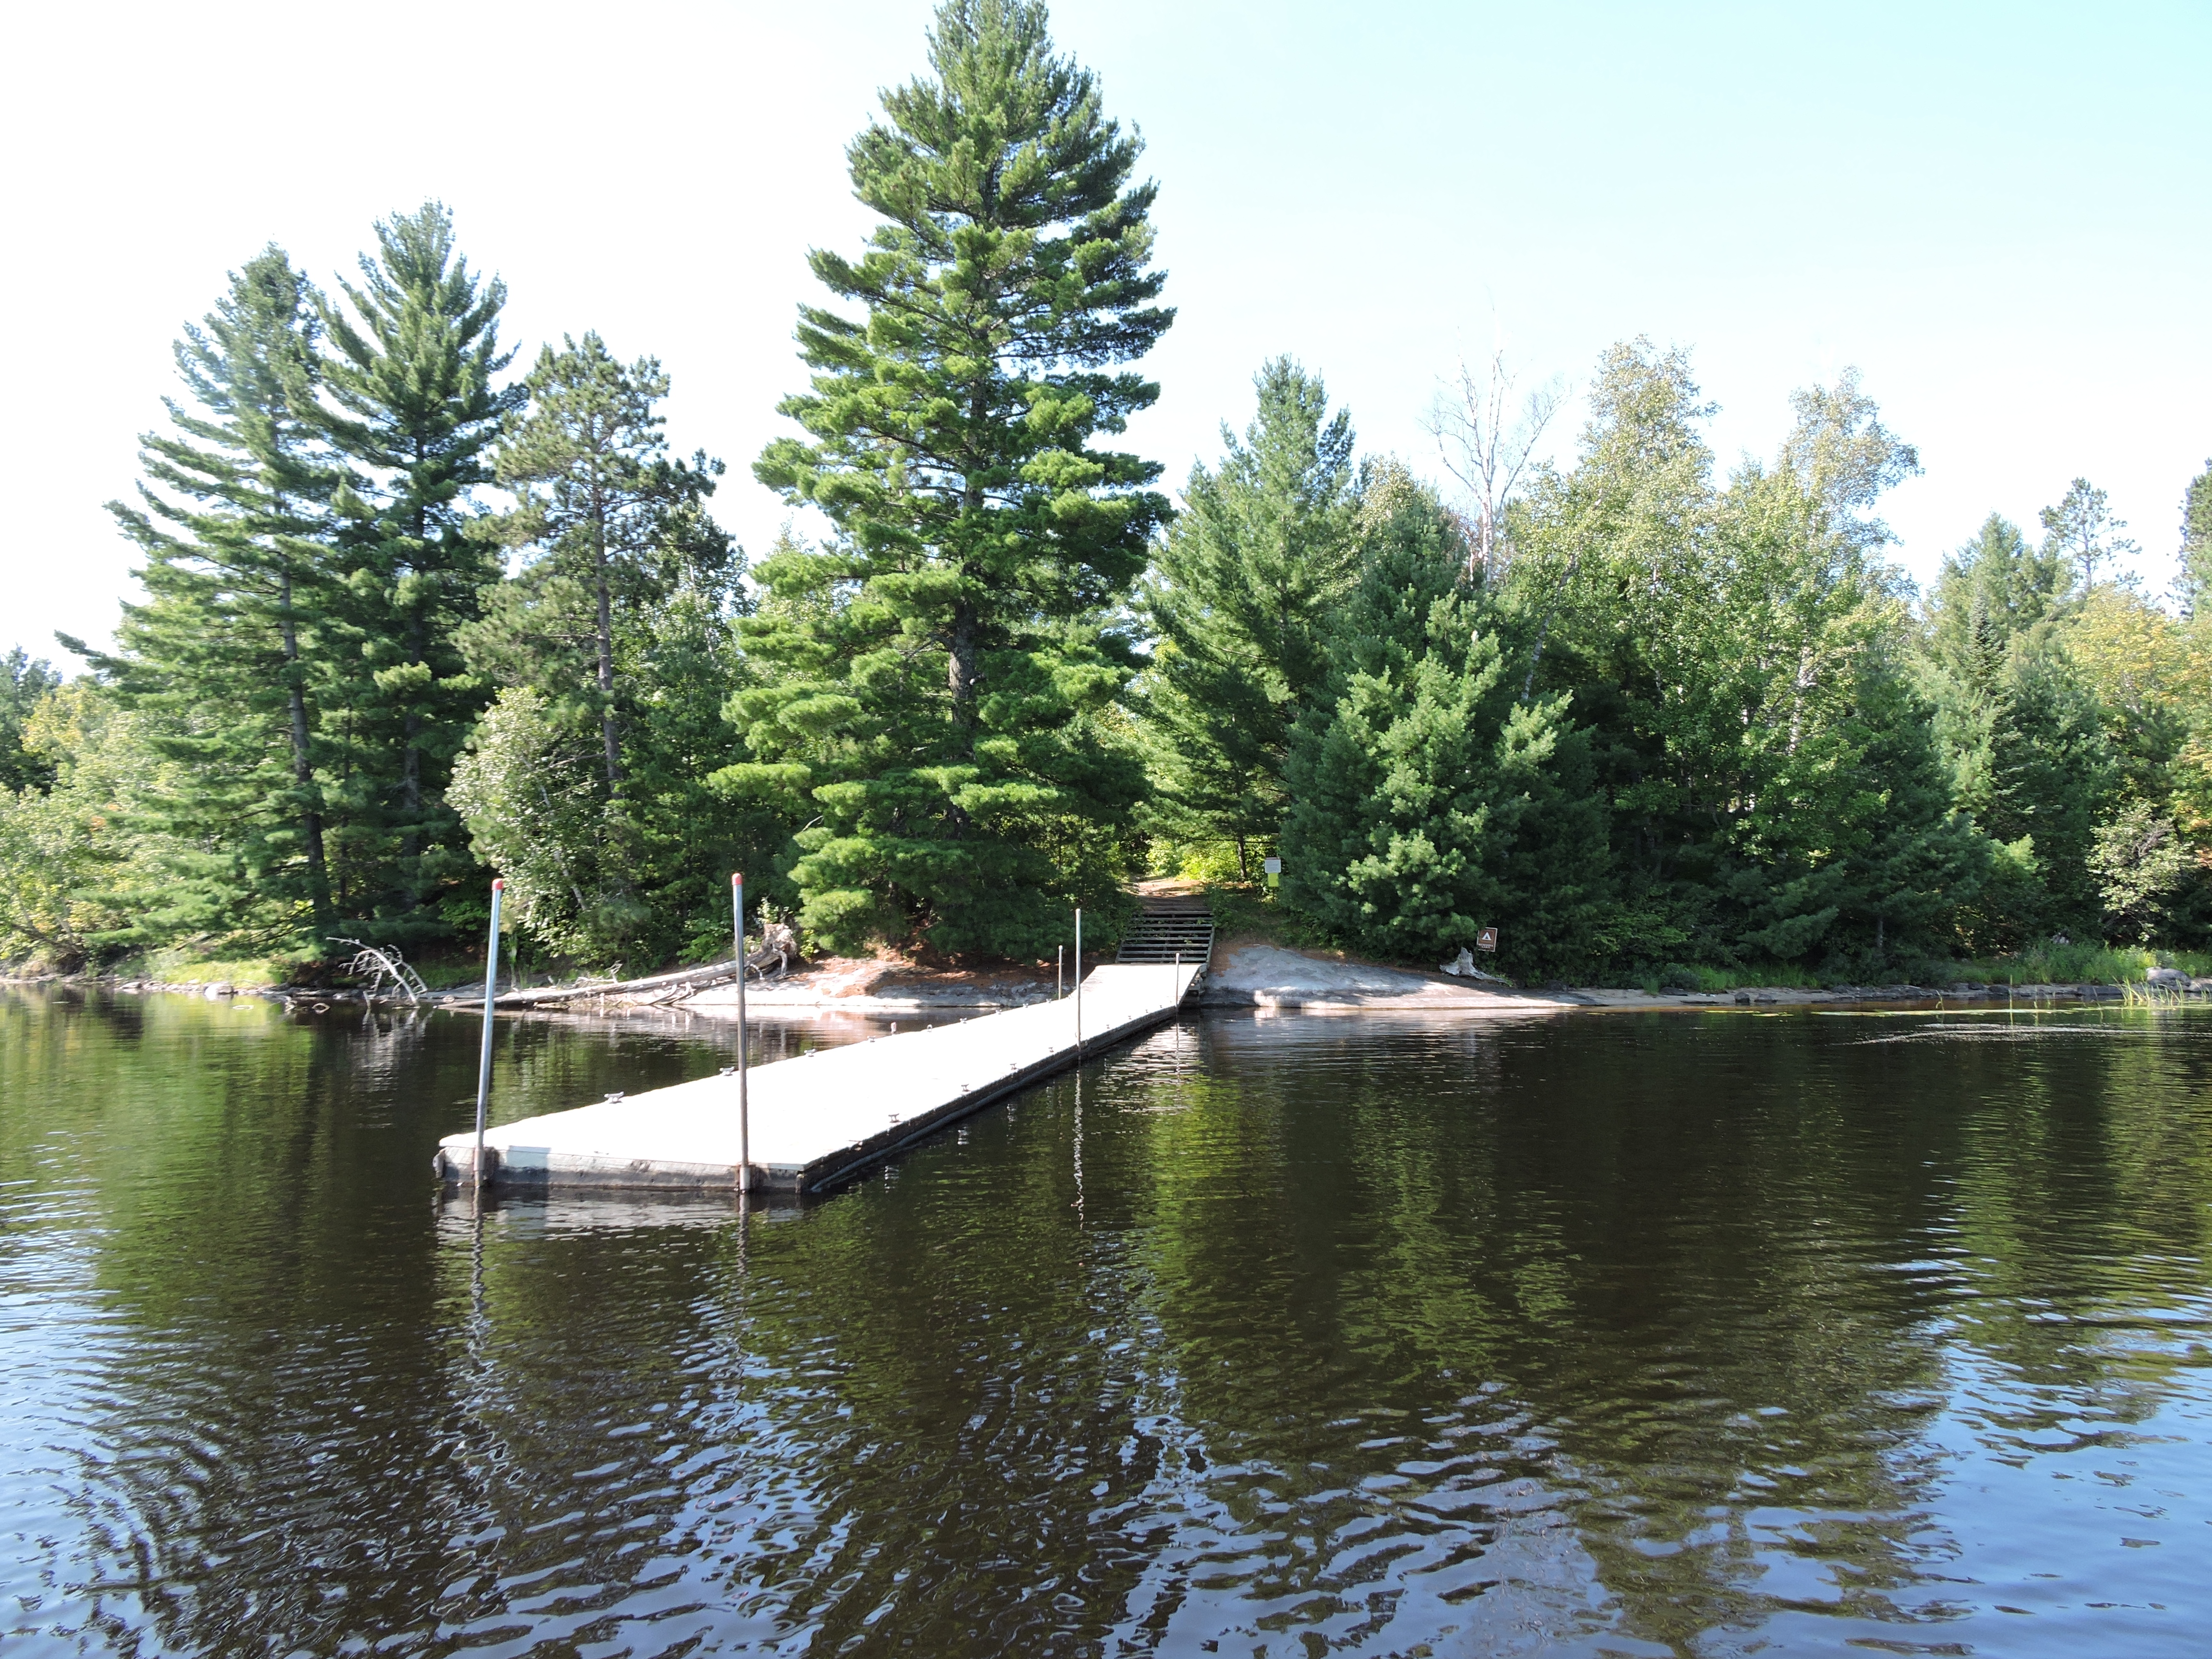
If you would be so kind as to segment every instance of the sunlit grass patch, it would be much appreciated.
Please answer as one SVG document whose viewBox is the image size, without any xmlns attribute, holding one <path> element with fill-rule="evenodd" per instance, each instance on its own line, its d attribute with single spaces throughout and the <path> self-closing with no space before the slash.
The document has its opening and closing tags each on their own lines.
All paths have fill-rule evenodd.
<svg viewBox="0 0 2212 1659">
<path fill-rule="evenodd" d="M 1954 978 L 2000 985 L 2044 983 L 2142 984 L 2151 968 L 2167 965 L 2195 975 L 2212 973 L 2212 953 L 2160 951 L 2142 947 L 2111 946 L 2098 943 L 2039 945 L 2014 955 L 1978 959 L 1957 964 Z"/>
<path fill-rule="evenodd" d="M 160 982 L 185 984 L 229 983 L 244 987 L 263 987 L 289 983 L 295 964 L 270 957 L 216 960 L 185 960 L 180 953 L 155 952 L 147 957 L 146 976 Z"/>
</svg>

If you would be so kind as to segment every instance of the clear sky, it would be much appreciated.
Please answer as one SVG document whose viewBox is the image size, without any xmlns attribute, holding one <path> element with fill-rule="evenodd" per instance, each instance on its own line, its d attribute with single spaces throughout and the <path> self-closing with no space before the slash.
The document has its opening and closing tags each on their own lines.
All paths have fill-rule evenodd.
<svg viewBox="0 0 2212 1659">
<path fill-rule="evenodd" d="M 1109 112 L 1143 131 L 1176 326 L 1149 362 L 1164 396 L 1132 436 L 1177 482 L 1249 412 L 1249 374 L 1270 354 L 1297 355 L 1352 409 L 1364 446 L 1435 470 L 1420 417 L 1457 356 L 1486 353 L 1495 329 L 1525 374 L 1582 382 L 1605 343 L 1641 333 L 1692 349 L 1724 458 L 1778 443 L 1790 389 L 1856 365 L 1893 429 L 1919 445 L 1926 469 L 1888 502 L 1905 563 L 1923 577 L 1993 508 L 2027 523 L 2079 473 L 2108 489 L 2159 587 L 2170 574 L 2182 489 L 2210 454 L 2211 5 L 1494 5 L 1060 0 L 1056 38 L 1102 74 Z M 436 196 L 453 208 L 465 251 L 511 287 L 506 337 L 524 347 L 593 327 L 622 355 L 657 354 L 672 375 L 672 435 L 730 461 L 720 516 L 756 552 L 786 516 L 747 470 L 800 375 L 789 341 L 809 245 L 855 248 L 869 221 L 849 197 L 841 153 L 884 87 L 922 67 L 922 0 L 793 3 L 263 5 L 203 0 L 191 7 L 27 7 L 10 26 L 11 82 L 0 119 L 7 198 L 9 543 L 0 556 L 0 640 L 53 656 L 52 629 L 104 638 L 131 563 L 100 504 L 131 488 L 136 434 L 159 420 L 179 325 L 207 311 L 228 271 L 273 239 L 325 284 L 367 241 L 372 219 Z"/>
</svg>

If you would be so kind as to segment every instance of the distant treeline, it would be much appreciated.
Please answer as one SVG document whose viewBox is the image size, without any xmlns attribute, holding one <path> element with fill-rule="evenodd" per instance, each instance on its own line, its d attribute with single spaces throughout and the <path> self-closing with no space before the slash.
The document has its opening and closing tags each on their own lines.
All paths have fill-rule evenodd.
<svg viewBox="0 0 2212 1659">
<path fill-rule="evenodd" d="M 1919 465 L 1851 375 L 1801 394 L 1779 454 L 1718 478 L 1687 358 L 1635 340 L 1601 358 L 1571 465 L 1534 459 L 1558 396 L 1515 398 L 1502 361 L 1461 374 L 1436 411 L 1442 484 L 1399 459 L 1358 458 L 1350 420 L 1290 358 L 1260 369 L 1257 414 L 1170 506 L 1156 464 L 1110 447 L 1159 389 L 1132 368 L 1170 325 L 1134 137 L 1103 114 L 1094 76 L 1052 50 L 1041 4 L 950 0 L 928 37 L 931 72 L 896 90 L 848 153 L 854 191 L 882 220 L 865 249 L 809 256 L 828 295 L 797 331 L 810 380 L 754 476 L 828 526 L 748 562 L 709 513 L 721 463 L 668 453 L 659 362 L 620 361 L 591 332 L 516 367 L 498 334 L 504 286 L 471 272 L 438 204 L 381 223 L 356 279 L 321 292 L 272 245 L 176 344 L 180 392 L 143 447 L 139 495 L 112 509 L 143 554 L 143 595 L 78 679 L 14 652 L 0 702 L 0 957 L 70 969 L 152 951 L 318 961 L 339 935 L 429 949 L 482 926 L 487 869 L 507 878 L 518 924 L 539 954 L 605 967 L 724 949 L 727 872 L 739 867 L 817 945 L 1039 957 L 1066 939 L 1073 902 L 1112 914 L 1127 880 L 1149 871 L 1246 879 L 1279 854 L 1281 904 L 1318 935 L 1397 959 L 1443 958 L 1494 925 L 1516 976 L 1670 979 L 1702 966 L 1874 979 L 2065 938 L 2191 947 L 2212 935 L 2212 464 L 2186 489 L 2172 590 L 2146 592 L 2101 491 L 2078 479 L 2031 534 L 1993 515 L 1918 594 L 1887 558 L 1878 497 Z"/>
</svg>

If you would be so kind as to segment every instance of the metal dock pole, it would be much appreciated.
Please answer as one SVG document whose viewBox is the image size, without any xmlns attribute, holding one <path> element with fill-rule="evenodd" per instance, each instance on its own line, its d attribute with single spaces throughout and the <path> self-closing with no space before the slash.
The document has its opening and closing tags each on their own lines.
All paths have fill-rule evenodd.
<svg viewBox="0 0 2212 1659">
<path fill-rule="evenodd" d="M 493 1027 L 503 878 L 495 878 L 491 884 L 491 899 L 475 1124 L 474 1184 L 480 1195 L 485 1170 L 488 1097 L 493 1057 Z"/>
<path fill-rule="evenodd" d="M 749 1126 L 748 1033 L 745 984 L 746 967 L 742 872 L 732 874 L 733 924 L 738 982 L 738 1008 L 739 1024 L 739 1052 L 738 1061 L 740 1149 L 738 1189 L 741 1194 L 749 1192 L 751 1185 Z"/>
<path fill-rule="evenodd" d="M 1082 911 L 1079 906 L 1075 910 L 1074 932 L 1074 1001 L 1075 1046 L 1079 1064 L 1082 1053 L 1082 990 L 1083 987 L 1082 960 Z"/>
</svg>

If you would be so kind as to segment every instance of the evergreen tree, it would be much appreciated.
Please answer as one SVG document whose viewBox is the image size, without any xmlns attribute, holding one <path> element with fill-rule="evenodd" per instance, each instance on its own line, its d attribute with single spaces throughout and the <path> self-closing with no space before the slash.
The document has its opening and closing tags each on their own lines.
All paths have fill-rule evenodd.
<svg viewBox="0 0 2212 1659">
<path fill-rule="evenodd" d="M 0 659 L 0 789 L 16 791 L 49 788 L 56 774 L 53 761 L 25 747 L 25 725 L 41 698 L 62 683 L 47 661 L 30 659 L 23 647 L 16 646 Z"/>
<path fill-rule="evenodd" d="M 1591 971 L 1607 955 L 1607 828 L 1582 741 L 1567 720 L 1565 695 L 1523 703 L 1492 609 L 1463 579 L 1470 567 L 1465 539 L 1432 492 L 1394 470 L 1376 483 L 1365 507 L 1362 568 L 1337 636 L 1334 697 L 1308 711 L 1293 731 L 1288 769 L 1293 802 L 1283 831 L 1283 901 L 1359 948 L 1400 960 L 1453 957 L 1486 925 L 1501 928 L 1499 963 L 1525 978 Z"/>
<path fill-rule="evenodd" d="M 1930 597 L 1928 653 L 1935 733 L 1950 772 L 1954 799 L 2008 855 L 2010 877 L 1978 907 L 1981 941 L 2008 949 L 2054 930 L 2094 934 L 2100 904 L 2087 865 L 2094 832 L 2117 771 L 2098 700 L 2069 658 L 2064 631 L 2081 609 L 2067 547 L 2055 536 L 2033 550 L 2014 526 L 1992 514 L 1974 539 L 1945 561 Z"/>
<path fill-rule="evenodd" d="M 2117 534 L 2126 524 L 2111 514 L 2106 492 L 2092 485 L 2086 478 L 2075 477 L 2059 503 L 2041 510 L 2040 521 L 2045 532 L 2045 549 L 2079 570 L 2079 587 L 2085 593 L 2097 586 L 2099 566 L 2114 563 L 2139 551 L 2135 543 Z"/>
<path fill-rule="evenodd" d="M 797 334 L 813 386 L 781 405 L 810 435 L 770 444 L 755 467 L 761 482 L 827 514 L 837 539 L 819 551 L 793 545 L 759 567 L 771 599 L 745 635 L 768 682 L 735 700 L 750 758 L 717 775 L 734 796 L 783 799 L 802 830 L 793 872 L 809 932 L 833 945 L 919 930 L 940 949 L 1035 953 L 1065 934 L 1064 899 L 1117 892 L 1141 780 L 1112 707 L 1135 661 L 1118 617 L 1166 511 L 1153 463 L 1093 446 L 1157 398 L 1157 387 L 1120 366 L 1147 352 L 1173 317 L 1152 304 L 1164 279 L 1150 270 L 1152 185 L 1129 183 L 1139 145 L 1103 113 L 1095 76 L 1051 51 L 1044 6 L 1019 0 L 947 0 L 929 36 L 934 74 L 884 94 L 885 123 L 870 125 L 848 151 L 855 195 L 884 220 L 860 259 L 816 251 L 814 274 L 860 315 L 805 307 Z"/>
<path fill-rule="evenodd" d="M 1902 961 L 1914 971 L 1963 947 L 1980 950 L 2001 940 L 1972 937 L 1974 920 L 2003 906 L 2002 884 L 2019 878 L 2019 857 L 1990 840 L 1969 815 L 1959 811 L 1934 728 L 1934 712 L 1901 656 L 1908 644 L 1900 632 L 1878 641 L 1856 668 L 1851 708 L 1850 791 L 1826 838 L 1837 854 L 1824 867 L 1837 872 L 1831 896 L 1838 916 L 1821 941 L 1829 969 L 1856 978 L 1886 977 Z"/>
<path fill-rule="evenodd" d="M 516 508 L 483 526 L 485 533 L 509 545 L 530 549 L 523 580 L 493 591 L 499 614 L 468 629 L 480 659 L 512 684 L 532 683 L 581 705 L 598 723 L 606 796 L 620 790 L 622 732 L 628 716 L 617 687 L 617 614 L 650 609 L 689 578 L 725 579 L 731 544 L 704 510 L 723 465 L 701 453 L 689 465 L 668 458 L 659 404 L 668 394 L 669 379 L 653 358 L 626 366 L 614 360 L 596 332 L 556 353 L 546 346 L 525 382 L 530 409 L 495 453 L 495 475 L 516 495 Z"/>
<path fill-rule="evenodd" d="M 2000 683 L 2016 641 L 2046 641 L 2060 619 L 2069 613 L 2068 596 L 2071 577 L 2057 548 L 2032 549 L 2016 526 L 1992 513 L 1972 540 L 1943 560 L 1930 598 L 1929 651 L 1931 661 L 1942 672 L 1976 694 L 1985 694 Z"/>
<path fill-rule="evenodd" d="M 1158 639 L 1142 686 L 1143 735 L 1161 820 L 1183 840 L 1231 841 L 1248 878 L 1249 848 L 1273 844 L 1286 808 L 1284 769 L 1291 726 L 1326 681 L 1334 612 L 1356 576 L 1357 545 L 1352 526 L 1360 490 L 1348 413 L 1330 414 L 1323 383 L 1286 356 L 1267 362 L 1255 378 L 1259 409 L 1242 442 L 1224 425 L 1224 459 L 1217 471 L 1194 466 L 1182 512 L 1160 544 L 1140 603 Z"/>
<path fill-rule="evenodd" d="M 486 697 L 459 651 L 459 631 L 478 614 L 481 592 L 500 573 L 473 525 L 471 490 L 492 480 L 487 453 L 523 389 L 493 385 L 512 355 L 501 350 L 496 326 L 506 289 L 497 278 L 482 283 L 455 251 L 450 213 L 436 203 L 376 225 L 377 254 L 361 257 L 361 285 L 341 284 L 346 306 L 325 303 L 321 313 L 333 350 L 323 362 L 326 433 L 360 475 L 338 497 L 348 578 L 346 617 L 358 665 L 337 696 L 345 740 L 343 786 L 351 819 L 340 879 L 343 907 L 383 938 L 436 933 L 442 925 L 425 903 L 471 866 L 459 818 L 443 798 L 448 771 Z"/>
<path fill-rule="evenodd" d="M 1878 556 L 1889 532 L 1870 513 L 1883 490 L 1917 466 L 1917 455 L 1887 430 L 1854 376 L 1796 395 L 1796 426 L 1772 465 L 1748 461 L 1720 489 L 1699 427 L 1710 414 L 1682 355 L 1637 341 L 1605 354 L 1577 462 L 1569 472 L 1540 474 L 1510 526 L 1514 548 L 1497 602 L 1525 654 L 1525 696 L 1570 692 L 1612 814 L 1617 952 L 1642 977 L 1686 963 L 1776 961 L 1855 975 L 1893 950 L 1942 949 L 1948 942 L 1924 905 L 1886 893 L 1880 873 L 1978 863 L 1972 837 L 1923 774 L 1925 705 L 1897 682 L 1905 614 L 1899 580 Z M 1898 790 L 1883 787 L 1877 757 L 1908 764 Z"/>
<path fill-rule="evenodd" d="M 329 556 L 327 507 L 337 479 L 317 428 L 316 295 L 274 246 L 238 271 L 216 309 L 175 345 L 175 361 L 190 400 L 168 402 L 172 430 L 143 436 L 139 503 L 110 507 L 144 554 L 145 603 L 125 605 L 114 654 L 87 653 L 143 719 L 138 728 L 173 768 L 162 791 L 132 803 L 138 825 L 175 845 L 163 878 L 138 895 L 133 939 L 249 931 L 256 945 L 310 949 L 336 916 L 326 854 L 319 699 L 343 650 L 327 625 L 338 593 Z"/>
<path fill-rule="evenodd" d="M 483 616 L 461 630 L 468 660 L 479 675 L 506 686 L 457 769 L 450 796 L 465 814 L 477 849 L 507 876 L 518 916 L 548 946 L 604 960 L 662 954 L 679 944 L 687 916 L 705 902 L 720 934 L 723 873 L 741 854 L 731 811 L 699 782 L 730 737 L 718 714 L 738 679 L 729 625 L 742 563 L 705 507 L 723 467 L 701 453 L 688 465 L 668 458 L 659 405 L 670 383 L 653 359 L 623 366 L 590 333 L 543 353 L 526 382 L 532 406 L 498 447 L 494 466 L 518 505 L 481 527 L 487 535 L 526 550 L 521 570 L 487 594 Z"/>
<path fill-rule="evenodd" d="M 1616 937 L 1622 956 L 1646 969 L 1665 963 L 1699 933 L 1697 954 L 1723 960 L 1726 945 L 1706 924 L 1712 900 L 1709 799 L 1742 799 L 1732 777 L 1708 778 L 1685 748 L 1711 726 L 1682 702 L 1694 670 L 1721 668 L 1719 683 L 1695 682 L 1724 708 L 1742 696 L 1741 673 L 1757 657 L 1730 662 L 1703 643 L 1732 621 L 1714 579 L 1722 572 L 1710 450 L 1698 428 L 1711 415 L 1680 351 L 1658 352 L 1643 340 L 1613 347 L 1602 356 L 1575 465 L 1565 473 L 1540 471 L 1508 528 L 1515 550 L 1495 601 L 1513 625 L 1522 698 L 1567 692 L 1590 745 L 1600 791 L 1610 805 L 1615 874 L 1627 902 Z"/>
</svg>

